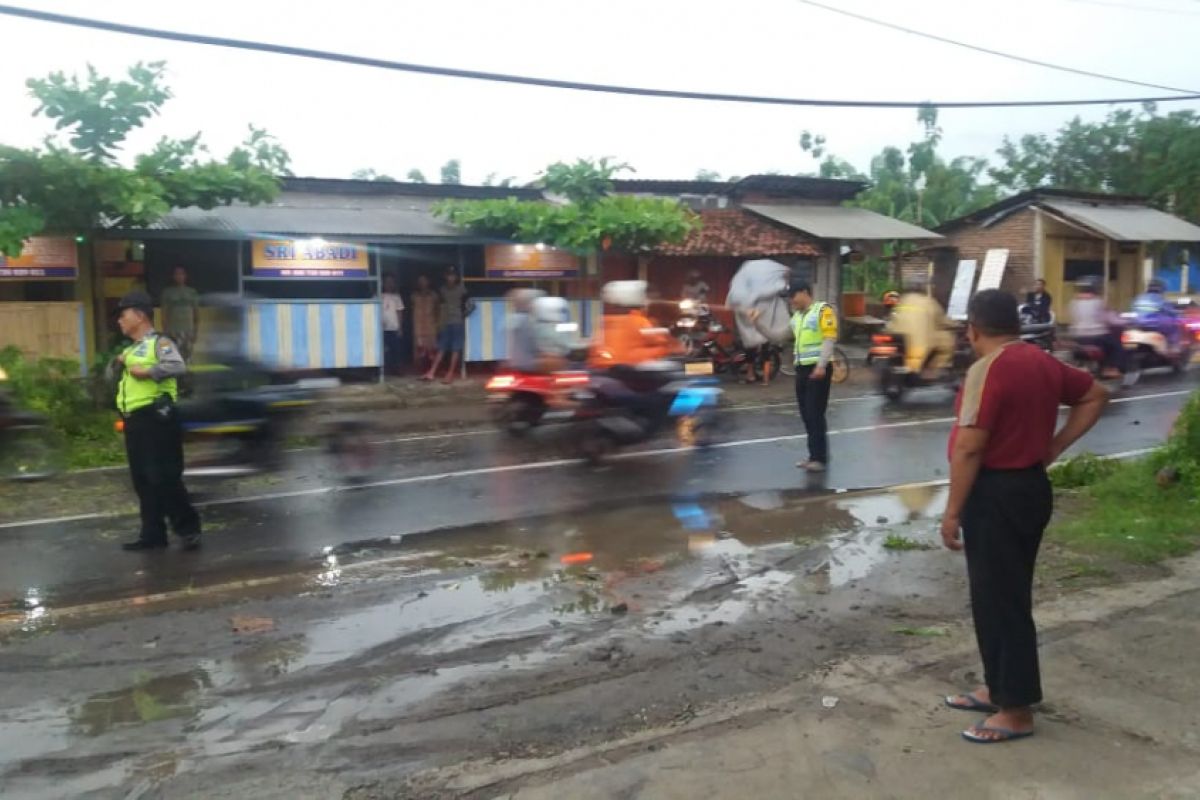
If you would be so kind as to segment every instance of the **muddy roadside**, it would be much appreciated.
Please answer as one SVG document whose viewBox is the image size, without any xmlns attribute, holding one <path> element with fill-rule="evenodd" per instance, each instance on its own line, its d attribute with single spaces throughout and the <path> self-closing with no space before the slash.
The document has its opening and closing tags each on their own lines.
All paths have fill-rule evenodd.
<svg viewBox="0 0 1200 800">
<path fill-rule="evenodd" d="M 780 504 L 730 502 L 707 510 L 706 520 L 670 527 L 646 507 L 589 519 L 555 516 L 396 542 L 367 542 L 313 562 L 287 580 L 258 586 L 235 585 L 128 603 L 90 615 L 44 606 L 23 609 L 0 647 L 0 736 L 21 745 L 6 754 L 0 774 L 16 797 L 126 796 L 131 790 L 156 796 L 377 797 L 496 796 L 518 786 L 494 775 L 662 731 L 687 733 L 726 704 L 752 703 L 846 663 L 872 659 L 917 670 L 970 638 L 965 589 L 959 557 L 935 547 L 936 494 L 912 502 L 890 493 Z M 1040 576 L 1042 602 L 1077 595 L 1082 584 L 1153 586 L 1171 570 L 1107 565 L 1052 548 Z M 481 783 L 458 784 L 462 762 L 500 771 Z M 822 699 L 809 686 L 803 704 Z"/>
</svg>

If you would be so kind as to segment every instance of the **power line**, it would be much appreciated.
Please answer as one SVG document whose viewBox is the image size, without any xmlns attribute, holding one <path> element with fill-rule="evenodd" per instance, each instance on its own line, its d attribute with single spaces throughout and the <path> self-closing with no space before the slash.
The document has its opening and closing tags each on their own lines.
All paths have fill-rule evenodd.
<svg viewBox="0 0 1200 800">
<path fill-rule="evenodd" d="M 995 101 L 892 101 L 795 98 L 689 91 L 590 83 L 407 63 L 356 55 L 291 46 L 165 30 L 60 14 L 0 4 L 1 15 L 148 38 L 289 56 L 404 72 L 480 81 L 620 95 L 765 105 L 810 107 L 908 109 L 930 106 L 941 108 L 1001 108 L 1085 106 L 1127 104 L 1164 103 L 1200 99 L 1200 92 L 1167 96 L 1084 99 Z"/>
<path fill-rule="evenodd" d="M 1190 94 L 1198 90 L 1169 86 L 1119 77 L 1040 60 L 976 45 L 921 31 L 812 0 L 795 0 L 799 3 L 875 25 L 946 44 L 1027 64 L 1082 76 L 1106 80 L 1143 87 Z"/>
<path fill-rule="evenodd" d="M 1181 8 L 1173 8 L 1161 6 L 1152 6 L 1115 2 L 1107 0 L 1072 0 L 1070 1 L 1098 6 L 1137 11 L 1187 16 L 1199 16 L 1198 11 Z"/>
</svg>

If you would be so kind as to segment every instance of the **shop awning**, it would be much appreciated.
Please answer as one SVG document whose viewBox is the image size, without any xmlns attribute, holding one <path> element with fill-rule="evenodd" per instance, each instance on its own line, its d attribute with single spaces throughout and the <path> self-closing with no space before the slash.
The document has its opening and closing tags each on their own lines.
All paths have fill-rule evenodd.
<svg viewBox="0 0 1200 800">
<path fill-rule="evenodd" d="M 1167 213 L 1145 206 L 1092 204 L 1067 200 L 1045 199 L 1040 201 L 1041 205 L 1112 240 L 1133 242 L 1154 241 L 1175 242 L 1200 242 L 1200 227 Z"/>
<path fill-rule="evenodd" d="M 283 192 L 274 203 L 253 206 L 238 204 L 207 209 L 192 207 L 173 210 L 157 221 L 141 229 L 120 229 L 154 238 L 185 238 L 189 237 L 254 238 L 324 236 L 376 241 L 403 240 L 441 240 L 452 242 L 478 238 L 448 224 L 433 215 L 430 208 L 435 199 L 409 196 L 341 196 L 323 193 Z"/>
<path fill-rule="evenodd" d="M 744 206 L 754 213 L 801 231 L 819 239 L 856 240 L 939 239 L 941 235 L 914 225 L 861 208 L 838 206 L 774 204 L 768 205 L 750 205 Z"/>
</svg>

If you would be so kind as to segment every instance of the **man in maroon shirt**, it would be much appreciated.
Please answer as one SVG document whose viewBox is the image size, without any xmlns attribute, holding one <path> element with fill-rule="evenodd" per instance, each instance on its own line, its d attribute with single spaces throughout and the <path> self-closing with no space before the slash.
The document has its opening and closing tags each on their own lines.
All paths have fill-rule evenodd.
<svg viewBox="0 0 1200 800">
<path fill-rule="evenodd" d="M 1032 615 L 1032 589 L 1036 556 L 1052 511 L 1052 492 L 1045 468 L 1096 423 L 1107 400 L 1107 393 L 1085 373 L 1064 364 L 1042 350 L 1019 340 L 1020 321 L 1015 298 L 995 289 L 976 294 L 968 309 L 968 335 L 978 358 L 969 371 L 956 403 L 957 420 L 950 437 L 950 495 L 940 531 L 946 548 L 965 551 L 973 616 L 986 685 L 967 694 L 945 698 L 951 708 L 989 713 L 989 717 L 962 733 L 969 742 L 994 743 L 1027 737 L 1033 733 L 1032 706 L 1042 701 L 1035 625 Z M 1065 426 L 1056 433 L 1059 404 L 1071 407 Z"/>
</svg>

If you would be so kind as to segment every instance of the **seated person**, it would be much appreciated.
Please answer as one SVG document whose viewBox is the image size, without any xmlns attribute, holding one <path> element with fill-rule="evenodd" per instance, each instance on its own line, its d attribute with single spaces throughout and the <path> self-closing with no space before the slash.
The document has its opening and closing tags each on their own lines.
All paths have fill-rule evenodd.
<svg viewBox="0 0 1200 800">
<path fill-rule="evenodd" d="M 1077 282 L 1075 295 L 1069 304 L 1070 322 L 1069 332 L 1077 346 L 1091 346 L 1100 348 L 1104 355 L 1102 366 L 1103 374 L 1108 377 L 1114 377 L 1123 371 L 1124 353 L 1119 339 L 1112 331 L 1109 322 L 1109 314 L 1093 280 L 1086 278 Z"/>
<path fill-rule="evenodd" d="M 509 327 L 509 356 L 507 360 L 509 367 L 514 370 L 527 373 L 539 371 L 540 365 L 538 359 L 536 326 L 532 314 L 533 304 L 542 297 L 542 292 L 530 289 L 515 289 L 508 295 L 512 311 L 508 321 Z"/>
</svg>

